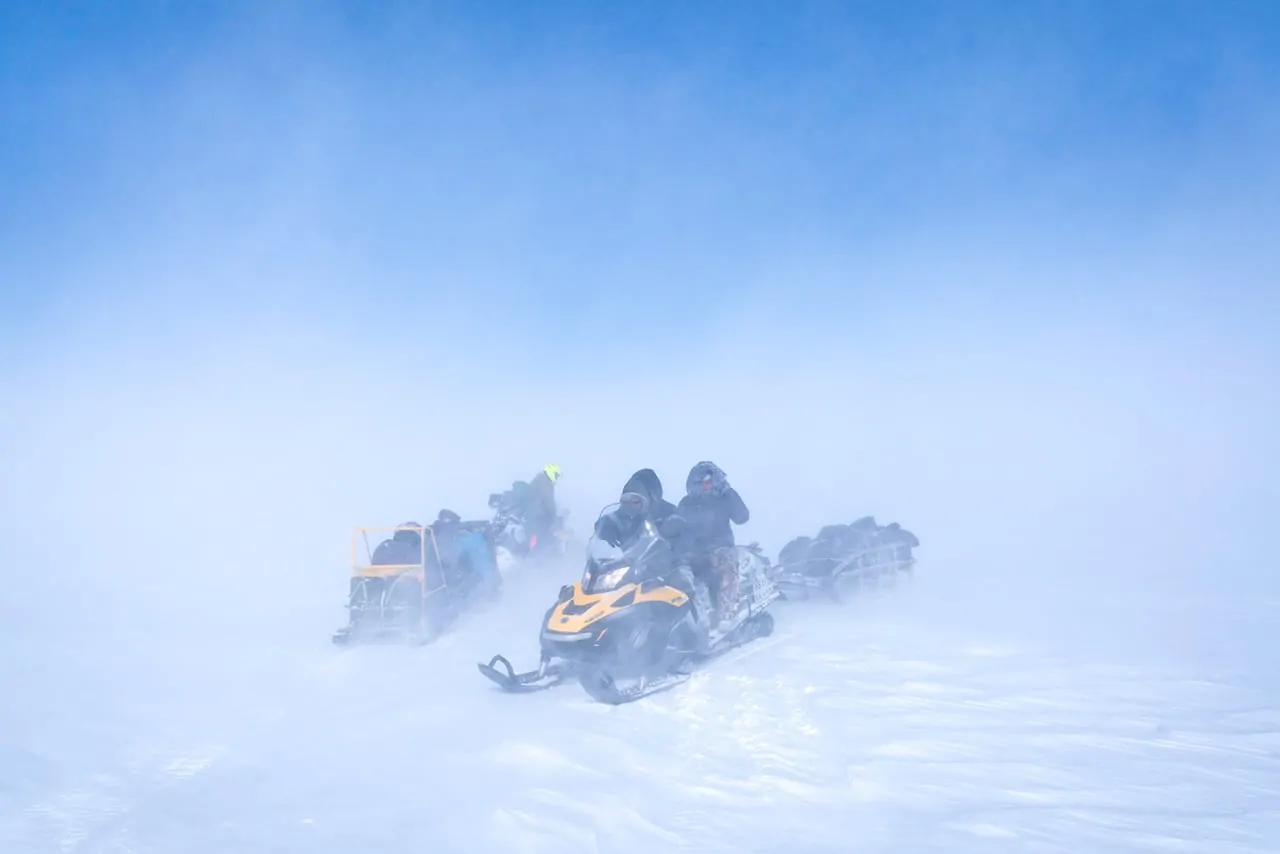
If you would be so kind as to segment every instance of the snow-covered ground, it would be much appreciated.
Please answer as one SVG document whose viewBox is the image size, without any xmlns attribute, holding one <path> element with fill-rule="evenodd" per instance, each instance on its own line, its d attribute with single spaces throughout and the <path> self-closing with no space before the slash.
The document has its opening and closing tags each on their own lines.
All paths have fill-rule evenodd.
<svg viewBox="0 0 1280 854">
<path fill-rule="evenodd" d="M 0 738 L 0 851 L 208 854 L 215 852 L 421 852 L 1064 851 L 1274 852 L 1280 849 L 1280 703 L 1275 682 L 1241 656 L 1181 654 L 1171 641 L 1152 646 L 1068 642 L 1052 630 L 1061 614 L 1002 623 L 966 608 L 930 581 L 927 560 L 914 590 L 847 605 L 780 603 L 775 636 L 731 654 L 674 691 L 616 709 L 591 703 L 576 684 L 525 697 L 504 695 L 477 674 L 474 663 L 501 651 L 522 667 L 535 661 L 537 620 L 564 575 L 515 577 L 506 600 L 431 647 L 336 649 L 328 638 L 343 616 L 338 604 L 312 610 L 282 609 L 280 623 L 211 638 L 205 626 L 176 622 L 167 641 L 145 629 L 92 643 L 70 635 L 37 643 L 3 661 L 6 693 Z M 1185 631 L 1234 631 L 1240 643 L 1257 642 L 1280 609 L 1258 601 L 1200 608 Z"/>
</svg>

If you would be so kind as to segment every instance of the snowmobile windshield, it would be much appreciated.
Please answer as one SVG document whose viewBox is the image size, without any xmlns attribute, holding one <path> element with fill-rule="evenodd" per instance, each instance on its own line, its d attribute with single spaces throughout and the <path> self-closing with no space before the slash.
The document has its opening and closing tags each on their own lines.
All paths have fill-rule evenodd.
<svg viewBox="0 0 1280 854">
<path fill-rule="evenodd" d="M 618 545 L 614 545 L 598 533 L 592 535 L 587 545 L 587 564 L 582 581 L 585 591 L 594 593 L 603 592 L 616 588 L 623 583 L 634 568 L 642 566 L 660 539 L 655 527 L 646 520 L 633 523 L 635 531 L 629 530 L 625 518 L 615 516 L 607 523 L 611 528 L 611 533 L 622 533 L 623 537 Z M 620 506 L 615 504 L 602 511 L 600 518 L 604 519 L 617 511 Z"/>
</svg>

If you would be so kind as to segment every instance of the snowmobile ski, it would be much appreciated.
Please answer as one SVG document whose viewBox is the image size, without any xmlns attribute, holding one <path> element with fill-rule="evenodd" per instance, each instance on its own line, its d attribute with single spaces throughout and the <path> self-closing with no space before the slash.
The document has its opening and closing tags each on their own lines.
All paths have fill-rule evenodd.
<svg viewBox="0 0 1280 854">
<path fill-rule="evenodd" d="M 542 667 L 537 670 L 517 674 L 508 659 L 500 655 L 495 655 L 488 664 L 477 663 L 480 672 L 504 690 L 511 693 L 530 693 L 554 687 L 562 683 L 566 675 L 563 668 L 555 665 Z M 499 670 L 497 665 L 501 665 L 505 672 Z"/>
</svg>

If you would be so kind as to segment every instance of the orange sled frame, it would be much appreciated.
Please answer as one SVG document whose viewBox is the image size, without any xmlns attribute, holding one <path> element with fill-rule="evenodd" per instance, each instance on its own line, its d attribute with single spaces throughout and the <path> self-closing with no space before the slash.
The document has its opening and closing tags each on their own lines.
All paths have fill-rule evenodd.
<svg viewBox="0 0 1280 854">
<path fill-rule="evenodd" d="M 391 527 L 355 527 L 351 539 L 351 584 L 348 603 L 349 623 L 334 634 L 333 643 L 343 645 L 368 640 L 405 640 L 415 643 L 427 643 L 439 633 L 433 615 L 442 611 L 448 588 L 434 532 L 427 526 L 404 525 Z M 406 564 L 374 564 L 370 534 L 393 534 L 400 531 L 415 531 L 420 537 L 419 562 Z M 360 543 L 364 544 L 365 562 L 360 562 Z M 435 559 L 429 573 L 428 548 Z"/>
</svg>

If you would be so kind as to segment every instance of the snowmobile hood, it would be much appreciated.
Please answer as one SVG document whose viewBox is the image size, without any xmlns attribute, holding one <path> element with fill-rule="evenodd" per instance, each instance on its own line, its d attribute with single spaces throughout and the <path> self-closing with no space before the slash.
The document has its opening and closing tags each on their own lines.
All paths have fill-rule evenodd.
<svg viewBox="0 0 1280 854">
<path fill-rule="evenodd" d="M 633 612 L 637 606 L 659 604 L 679 608 L 685 605 L 690 599 L 682 590 L 666 585 L 648 587 L 632 582 L 628 582 L 613 589 L 596 593 L 586 593 L 580 580 L 573 585 L 571 596 L 557 603 L 547 615 L 543 630 L 544 638 L 555 639 L 556 635 L 566 636 L 575 635 L 590 630 L 601 620 L 626 612 Z M 585 638 L 565 638 L 573 640 Z"/>
</svg>

